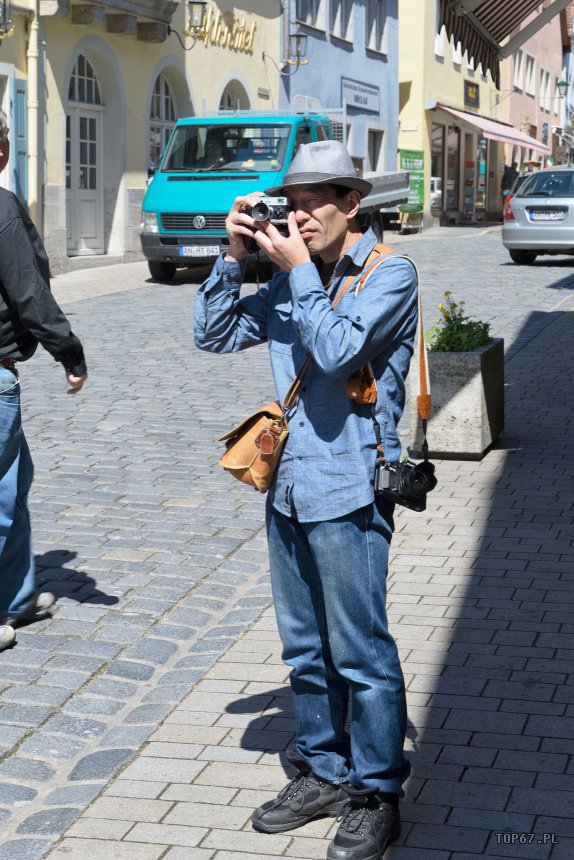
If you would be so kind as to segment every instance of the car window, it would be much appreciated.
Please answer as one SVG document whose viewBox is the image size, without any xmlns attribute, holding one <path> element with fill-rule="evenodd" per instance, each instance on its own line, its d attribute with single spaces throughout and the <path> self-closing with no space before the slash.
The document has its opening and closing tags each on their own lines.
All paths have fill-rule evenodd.
<svg viewBox="0 0 574 860">
<path fill-rule="evenodd" d="M 530 175 L 517 192 L 517 197 L 540 197 L 544 196 L 555 197 L 574 197 L 574 171 L 568 170 L 560 171 L 542 171 Z"/>
</svg>

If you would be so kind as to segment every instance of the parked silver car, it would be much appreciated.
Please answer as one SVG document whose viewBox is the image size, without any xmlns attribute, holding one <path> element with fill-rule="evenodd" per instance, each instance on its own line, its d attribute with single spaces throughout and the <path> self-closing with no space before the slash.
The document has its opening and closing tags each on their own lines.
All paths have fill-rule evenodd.
<svg viewBox="0 0 574 860">
<path fill-rule="evenodd" d="M 539 255 L 549 254 L 554 255 L 559 254 L 574 255 L 574 166 L 566 166 L 542 169 L 532 174 L 515 190 L 509 204 L 505 209 L 502 231 L 502 240 L 513 261 L 519 265 L 532 264 Z"/>
</svg>

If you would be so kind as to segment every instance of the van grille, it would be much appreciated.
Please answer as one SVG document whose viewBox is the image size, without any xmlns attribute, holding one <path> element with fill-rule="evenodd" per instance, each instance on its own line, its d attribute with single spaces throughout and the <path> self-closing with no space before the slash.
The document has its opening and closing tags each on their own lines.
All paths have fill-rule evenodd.
<svg viewBox="0 0 574 860">
<path fill-rule="evenodd" d="M 179 231 L 200 233 L 204 231 L 217 230 L 225 230 L 225 226 L 226 214 L 220 213 L 213 214 L 195 213 L 161 213 L 161 218 L 163 229 L 171 231 Z M 193 219 L 199 216 L 205 217 L 205 227 L 199 229 L 193 225 Z"/>
</svg>

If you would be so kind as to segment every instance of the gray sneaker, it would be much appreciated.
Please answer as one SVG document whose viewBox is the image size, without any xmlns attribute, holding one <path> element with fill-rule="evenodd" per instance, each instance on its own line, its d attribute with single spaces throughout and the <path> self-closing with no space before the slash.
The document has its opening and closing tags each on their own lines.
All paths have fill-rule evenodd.
<svg viewBox="0 0 574 860">
<path fill-rule="evenodd" d="M 51 610 L 55 603 L 55 598 L 53 594 L 49 592 L 38 592 L 27 607 L 9 619 L 11 624 L 22 622 L 24 623 L 38 621 L 51 616 Z"/>
<path fill-rule="evenodd" d="M 290 830 L 299 827 L 320 816 L 337 816 L 349 801 L 348 796 L 341 786 L 327 781 L 315 775 L 301 762 L 293 761 L 299 772 L 282 790 L 276 798 L 265 803 L 253 812 L 251 821 L 254 829 L 267 833 L 276 833 Z"/>
<path fill-rule="evenodd" d="M 0 628 L 0 651 L 4 650 L 14 643 L 15 639 L 15 631 L 11 626 L 7 625 L 2 625 Z"/>
</svg>

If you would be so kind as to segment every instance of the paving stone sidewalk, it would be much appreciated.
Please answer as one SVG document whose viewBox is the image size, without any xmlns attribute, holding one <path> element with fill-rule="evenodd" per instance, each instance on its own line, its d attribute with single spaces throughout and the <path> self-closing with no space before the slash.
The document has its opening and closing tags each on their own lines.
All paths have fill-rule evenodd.
<svg viewBox="0 0 574 860">
<path fill-rule="evenodd" d="M 217 860 L 288 857 L 304 860 L 323 857 L 336 824 L 321 820 L 288 835 L 267 836 L 251 831 L 251 809 L 282 787 L 289 772 L 285 754 L 293 738 L 291 704 L 270 602 L 262 525 L 262 501 L 214 469 L 214 435 L 259 402 L 271 385 L 265 350 L 250 350 L 238 358 L 205 356 L 189 346 L 193 285 L 142 286 L 144 270 L 125 266 L 120 290 L 109 289 L 104 279 L 88 287 L 70 285 L 63 301 L 87 344 L 93 370 L 89 392 L 79 404 L 56 393 L 58 369 L 37 357 L 25 369 L 26 423 L 37 466 L 33 503 L 35 538 L 42 578 L 60 596 L 54 619 L 19 630 L 17 647 L 0 655 L 0 813 L 0 858 L 154 858 Z M 507 426 L 502 444 L 479 463 L 440 462 L 440 484 L 423 516 L 400 510 L 393 547 L 389 613 L 406 674 L 410 718 L 408 754 L 414 767 L 403 808 L 404 834 L 386 856 L 400 860 L 470 860 L 478 855 L 525 860 L 574 857 L 572 649 L 573 504 L 571 439 L 574 280 L 564 266 L 505 271 L 495 236 L 467 239 L 464 251 L 436 238 L 417 247 L 430 301 L 493 253 L 498 255 L 466 297 L 470 306 L 489 307 L 498 322 L 493 334 L 507 333 Z"/>
</svg>

